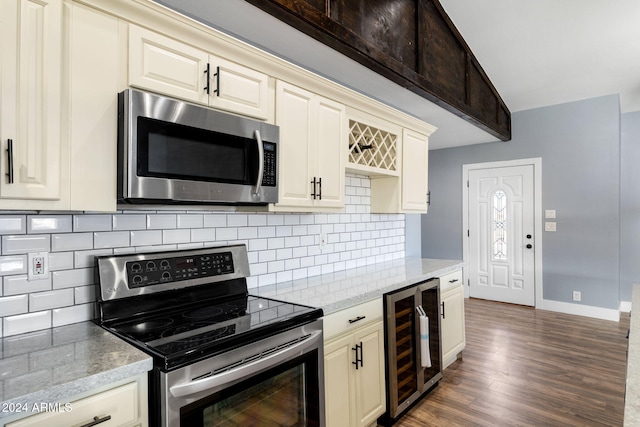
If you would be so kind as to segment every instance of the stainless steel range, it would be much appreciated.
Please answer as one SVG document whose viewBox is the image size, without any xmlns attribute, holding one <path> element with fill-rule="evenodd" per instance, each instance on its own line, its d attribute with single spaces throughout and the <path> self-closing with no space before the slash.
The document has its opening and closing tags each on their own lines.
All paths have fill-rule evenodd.
<svg viewBox="0 0 640 427">
<path fill-rule="evenodd" d="M 250 274 L 246 248 L 244 244 L 205 249 L 96 257 L 100 294 L 98 298 L 99 325 L 153 356 L 154 368 L 149 377 L 149 396 L 150 425 L 166 427 L 203 427 L 235 425 L 278 426 L 324 426 L 323 347 L 321 309 L 248 295 L 246 279 Z"/>
</svg>

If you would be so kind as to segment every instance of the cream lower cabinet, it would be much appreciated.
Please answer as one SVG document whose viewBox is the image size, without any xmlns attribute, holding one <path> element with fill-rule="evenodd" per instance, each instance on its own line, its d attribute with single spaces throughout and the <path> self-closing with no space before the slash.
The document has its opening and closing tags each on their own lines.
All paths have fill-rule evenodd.
<svg viewBox="0 0 640 427">
<path fill-rule="evenodd" d="M 268 79 L 267 75 L 235 63 L 174 39 L 134 25 L 129 25 L 129 85 L 176 97 L 188 101 L 205 105 L 264 120 L 269 118 L 271 109 L 269 102 Z"/>
<path fill-rule="evenodd" d="M 276 125 L 280 125 L 279 162 L 279 201 L 272 210 L 297 211 L 306 211 L 337 210 L 344 207 L 344 179 L 345 175 L 344 160 L 346 152 L 343 142 L 347 134 L 345 109 L 343 105 L 279 80 L 276 84 Z"/>
<path fill-rule="evenodd" d="M 384 367 L 384 331 L 381 317 L 382 305 L 380 300 L 373 304 L 366 304 L 328 316 L 325 330 L 330 336 L 325 339 L 324 355 L 326 422 L 327 427 L 355 427 L 375 425 L 377 418 L 385 412 L 386 406 Z M 354 320 L 363 316 L 364 318 L 350 325 L 347 320 Z M 333 327 L 344 322 L 344 327 Z M 340 329 L 347 329 L 347 332 L 339 333 Z M 380 312 L 380 317 L 376 317 L 376 312 Z M 355 327 L 361 322 L 366 322 L 359 326 Z"/>
<path fill-rule="evenodd" d="M 441 326 L 443 369 L 447 367 L 457 359 L 466 345 L 465 332 L 464 293 L 462 278 L 462 271 L 459 270 L 440 277 L 442 313 Z"/>
<path fill-rule="evenodd" d="M 148 427 L 147 390 L 147 382 L 145 374 L 122 384 L 83 398 L 66 402 L 60 402 L 56 404 L 49 402 L 40 409 L 41 413 L 5 424 L 4 427 L 56 427 L 79 426 L 122 427 Z"/>
</svg>

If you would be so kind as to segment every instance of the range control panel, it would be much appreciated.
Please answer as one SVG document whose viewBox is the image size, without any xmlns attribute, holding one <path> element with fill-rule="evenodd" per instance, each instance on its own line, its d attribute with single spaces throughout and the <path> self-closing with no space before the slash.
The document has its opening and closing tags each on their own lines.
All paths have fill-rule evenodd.
<svg viewBox="0 0 640 427">
<path fill-rule="evenodd" d="M 145 260 L 130 261 L 126 263 L 126 272 L 129 289 L 138 288 L 160 284 L 229 274 L 234 272 L 233 257 L 231 251 L 218 253 L 173 257 Z"/>
</svg>

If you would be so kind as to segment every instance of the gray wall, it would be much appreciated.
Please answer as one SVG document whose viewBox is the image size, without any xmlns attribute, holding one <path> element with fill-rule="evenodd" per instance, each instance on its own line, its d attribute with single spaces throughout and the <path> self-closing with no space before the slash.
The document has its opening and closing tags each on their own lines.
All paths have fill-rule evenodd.
<svg viewBox="0 0 640 427">
<path fill-rule="evenodd" d="M 640 284 L 640 112 L 622 114 L 621 124 L 621 189 L 620 250 L 620 296 L 622 301 L 630 301 L 632 284 Z"/>
<path fill-rule="evenodd" d="M 430 151 L 429 175 L 431 195 L 431 206 L 428 214 L 422 216 L 422 256 L 437 258 L 462 258 L 462 165 L 476 163 L 538 157 L 542 158 L 542 209 L 555 209 L 557 213 L 557 233 L 543 232 L 543 299 L 572 303 L 572 290 L 582 291 L 582 304 L 617 309 L 619 300 L 620 196 L 620 113 L 618 95 L 612 95 L 588 100 L 519 112 L 512 114 L 513 138 L 508 142 L 500 142 Z"/>
</svg>

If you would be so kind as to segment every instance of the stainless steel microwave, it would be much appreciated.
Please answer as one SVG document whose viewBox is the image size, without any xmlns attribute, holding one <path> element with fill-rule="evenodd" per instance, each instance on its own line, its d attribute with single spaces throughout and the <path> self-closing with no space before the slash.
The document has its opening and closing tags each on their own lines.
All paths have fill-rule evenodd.
<svg viewBox="0 0 640 427">
<path fill-rule="evenodd" d="M 273 125 L 219 111 L 159 95 L 131 89 L 118 93 L 118 198 L 120 203 L 249 205 L 274 203 L 278 201 L 278 156 L 279 128 Z"/>
</svg>

